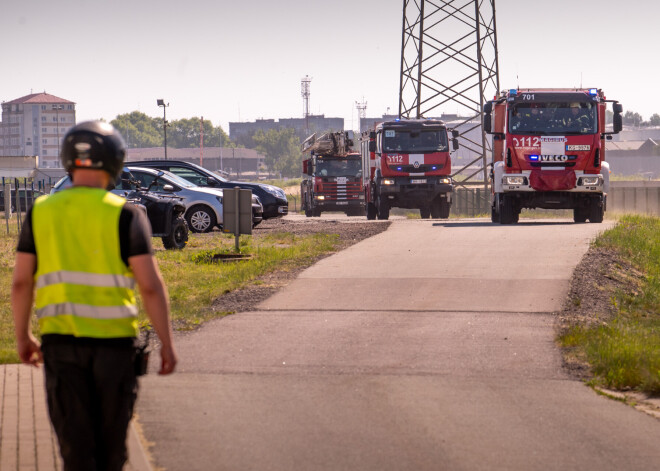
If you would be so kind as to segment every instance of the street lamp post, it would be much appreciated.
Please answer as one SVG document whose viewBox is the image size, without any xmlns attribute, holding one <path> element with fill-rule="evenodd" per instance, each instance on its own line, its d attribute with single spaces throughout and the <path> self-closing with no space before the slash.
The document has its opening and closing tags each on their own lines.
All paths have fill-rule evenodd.
<svg viewBox="0 0 660 471">
<path fill-rule="evenodd" d="M 169 105 L 169 103 L 165 104 L 164 100 L 162 99 L 157 99 L 157 104 L 159 107 L 162 106 L 164 115 L 163 116 L 164 141 L 164 157 L 166 161 L 167 159 L 167 136 L 166 129 L 168 125 L 168 123 L 166 119 L 166 109 Z"/>
</svg>

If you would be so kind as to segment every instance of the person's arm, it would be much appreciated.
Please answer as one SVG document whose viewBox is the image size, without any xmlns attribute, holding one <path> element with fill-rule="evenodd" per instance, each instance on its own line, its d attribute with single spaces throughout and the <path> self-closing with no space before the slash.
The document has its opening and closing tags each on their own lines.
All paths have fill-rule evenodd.
<svg viewBox="0 0 660 471">
<path fill-rule="evenodd" d="M 15 262 L 13 277 L 11 298 L 17 344 L 17 350 L 22 363 L 31 364 L 35 366 L 42 361 L 42 355 L 39 342 L 32 333 L 31 328 L 31 313 L 34 296 L 34 274 L 36 267 L 36 255 L 24 252 L 17 252 Z"/>
<path fill-rule="evenodd" d="M 169 299 L 166 287 L 163 281 L 155 259 L 151 254 L 135 255 L 127 259 L 133 272 L 136 281 L 148 316 L 161 342 L 161 367 L 159 374 L 165 375 L 173 372 L 177 363 L 177 359 L 173 344 L 173 336 L 170 321 Z"/>
</svg>

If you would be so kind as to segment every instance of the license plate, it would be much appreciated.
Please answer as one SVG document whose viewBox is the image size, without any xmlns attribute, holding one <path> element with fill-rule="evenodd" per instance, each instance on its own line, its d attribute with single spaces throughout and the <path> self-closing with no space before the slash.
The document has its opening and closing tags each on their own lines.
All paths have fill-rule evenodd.
<svg viewBox="0 0 660 471">
<path fill-rule="evenodd" d="M 427 183 L 427 180 L 425 179 L 411 179 L 411 183 L 414 184 L 423 184 Z"/>
<path fill-rule="evenodd" d="M 338 202 L 335 204 L 340 205 L 348 205 L 348 202 Z"/>
</svg>

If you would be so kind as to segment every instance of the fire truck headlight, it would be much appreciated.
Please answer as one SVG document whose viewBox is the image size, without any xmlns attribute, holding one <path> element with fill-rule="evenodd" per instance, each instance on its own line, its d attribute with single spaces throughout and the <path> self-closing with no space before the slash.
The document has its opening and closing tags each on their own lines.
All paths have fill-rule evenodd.
<svg viewBox="0 0 660 471">
<path fill-rule="evenodd" d="M 524 185 L 525 183 L 525 177 L 521 176 L 505 176 L 504 179 L 504 184 L 509 185 Z"/>
<path fill-rule="evenodd" d="M 316 197 L 314 197 L 318 200 L 322 200 L 321 201 L 325 199 L 325 196 L 323 195 L 316 195 Z"/>
<path fill-rule="evenodd" d="M 451 178 L 442 178 L 441 180 L 440 178 L 440 183 L 447 184 L 451 184 L 452 182 Z"/>
<path fill-rule="evenodd" d="M 588 177 L 581 177 L 581 185 L 584 186 L 595 186 L 600 184 L 600 176 L 590 176 Z"/>
<path fill-rule="evenodd" d="M 383 179 L 382 182 L 383 185 L 394 185 L 395 183 L 396 182 L 392 179 Z"/>
</svg>

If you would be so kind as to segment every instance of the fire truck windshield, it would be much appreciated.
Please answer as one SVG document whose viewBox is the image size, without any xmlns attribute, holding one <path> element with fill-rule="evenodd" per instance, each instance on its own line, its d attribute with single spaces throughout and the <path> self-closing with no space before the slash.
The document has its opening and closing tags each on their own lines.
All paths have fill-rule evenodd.
<svg viewBox="0 0 660 471">
<path fill-rule="evenodd" d="M 516 134 L 574 135 L 579 134 L 595 134 L 597 130 L 597 104 L 589 102 L 547 102 L 543 103 L 537 102 L 529 103 L 525 102 L 510 104 L 508 120 L 509 133 Z"/>
<path fill-rule="evenodd" d="M 318 156 L 316 163 L 316 174 L 320 176 L 335 176 L 356 177 L 360 175 L 361 169 L 361 160 L 357 159 L 337 159 L 335 158 L 331 159 Z"/>
<path fill-rule="evenodd" d="M 437 130 L 411 130 L 385 129 L 383 132 L 383 152 L 415 153 L 448 152 L 447 133 L 445 129 Z"/>
</svg>

